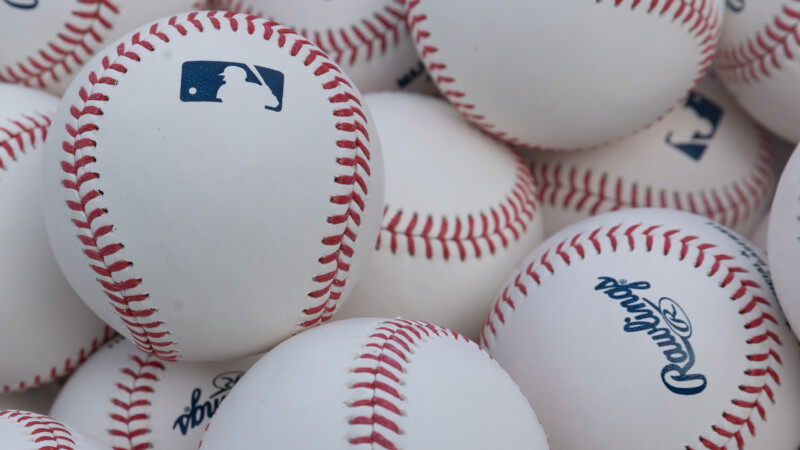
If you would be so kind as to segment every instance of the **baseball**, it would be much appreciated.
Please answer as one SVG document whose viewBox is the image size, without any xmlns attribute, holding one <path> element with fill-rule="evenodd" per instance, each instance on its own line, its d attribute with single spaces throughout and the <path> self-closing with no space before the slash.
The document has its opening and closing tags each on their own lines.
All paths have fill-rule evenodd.
<svg viewBox="0 0 800 450">
<path fill-rule="evenodd" d="M 139 350 L 123 337 L 118 336 L 102 348 L 74 373 L 63 387 L 49 412 L 50 416 L 69 424 L 88 436 L 113 448 L 138 449 L 143 448 L 178 450 L 197 450 L 203 432 L 220 404 L 237 381 L 258 358 L 258 356 L 224 362 L 203 363 L 189 362 L 166 362 Z"/>
<path fill-rule="evenodd" d="M 411 449 L 548 449 L 548 444 L 535 415 L 517 386 L 506 373 L 473 342 L 454 332 L 428 323 L 403 320 L 352 319 L 330 323 L 291 338 L 268 353 L 243 376 L 220 407 L 203 437 L 201 450 L 270 448 L 283 449 L 358 448 Z"/>
<path fill-rule="evenodd" d="M 12 410 L 2 410 L 0 414 L 0 447 L 5 449 L 58 450 L 108 450 L 107 447 L 83 435 L 70 426 L 46 416 L 26 411 Z"/>
<path fill-rule="evenodd" d="M 486 319 L 481 342 L 518 383 L 538 415 L 553 448 L 584 449 L 611 448 L 747 448 L 781 449 L 796 445 L 796 425 L 762 434 L 759 430 L 780 411 L 796 410 L 775 406 L 784 402 L 796 402 L 800 379 L 797 362 L 787 360 L 800 357 L 797 344 L 780 339 L 789 333 L 781 319 L 765 259 L 745 238 L 702 216 L 668 209 L 630 209 L 595 216 L 565 228 L 542 243 L 510 278 Z M 581 433 L 573 430 L 579 422 Z"/>
<path fill-rule="evenodd" d="M 208 361 L 230 359 L 263 352 L 289 336 L 330 319 L 362 273 L 378 234 L 383 203 L 383 171 L 381 151 L 375 128 L 358 90 L 333 62 L 305 38 L 281 26 L 253 16 L 211 11 L 166 17 L 125 36 L 88 63 L 65 94 L 53 124 L 45 155 L 45 217 L 49 238 L 60 267 L 76 291 L 97 314 L 140 348 L 165 360 Z"/>
<path fill-rule="evenodd" d="M 14 44 L 4 45 L 0 55 L 0 82 L 17 83 L 46 90 L 61 96 L 75 75 L 93 54 L 132 29 L 145 23 L 163 16 L 190 10 L 203 3 L 196 0 L 65 0 L 51 1 L 29 0 L 3 0 L 0 4 L 0 42 Z"/>
<path fill-rule="evenodd" d="M 514 150 L 473 127 L 443 100 L 416 94 L 395 92 L 367 94 L 366 98 L 381 137 L 386 165 L 386 193 L 383 219 L 377 245 L 364 275 L 337 317 L 401 317 L 434 322 L 476 340 L 487 310 L 506 277 L 543 238 L 543 220 L 539 210 L 532 178 L 523 161 Z"/>
<path fill-rule="evenodd" d="M 550 235 L 570 224 L 595 214 L 623 208 L 640 207 L 660 207 L 684 210 L 708 217 L 742 234 L 749 235 L 767 210 L 778 178 L 771 137 L 749 119 L 714 77 L 705 77 L 681 105 L 647 129 L 629 137 L 596 149 L 578 152 L 529 151 L 522 153 L 530 165 L 540 194 L 546 234 Z"/>
<path fill-rule="evenodd" d="M 794 143 L 800 141 L 800 129 L 795 118 L 800 114 L 800 92 L 796 87 L 800 81 L 800 63 L 795 56 L 800 49 L 800 42 L 795 32 L 799 19 L 795 1 L 777 0 L 727 0 L 725 23 L 713 67 L 741 105 L 760 123 L 783 138 Z"/>
<path fill-rule="evenodd" d="M 406 0 L 334 0 L 211 0 L 214 8 L 256 14 L 278 22 L 304 35 L 332 58 L 350 77 L 362 92 L 389 90 L 410 90 L 431 92 L 435 90 L 419 57 L 407 29 L 404 4 Z"/>
<path fill-rule="evenodd" d="M 767 250 L 776 290 L 782 308 L 789 322 L 797 335 L 800 331 L 800 282 L 797 275 L 797 265 L 800 260 L 800 153 L 795 150 L 782 174 L 773 200 L 767 234 Z"/>
<path fill-rule="evenodd" d="M 42 163 L 46 138 L 59 100 L 50 94 L 21 86 L 0 83 L 0 188 L 0 268 L 0 283 L 2 287 L 0 328 L 0 393 L 20 391 L 52 381 L 69 373 L 108 338 L 112 332 L 78 297 L 60 271 L 47 241 L 42 211 Z"/>
<path fill-rule="evenodd" d="M 692 0 L 670 1 L 608 0 L 559 2 L 548 0 L 459 1 L 457 6 L 443 1 L 411 0 L 406 2 L 409 27 L 417 49 L 440 90 L 464 116 L 496 137 L 523 147 L 554 149 L 571 149 L 592 147 L 623 137 L 655 121 L 673 107 L 704 74 L 712 59 L 720 31 L 723 0 Z"/>
</svg>

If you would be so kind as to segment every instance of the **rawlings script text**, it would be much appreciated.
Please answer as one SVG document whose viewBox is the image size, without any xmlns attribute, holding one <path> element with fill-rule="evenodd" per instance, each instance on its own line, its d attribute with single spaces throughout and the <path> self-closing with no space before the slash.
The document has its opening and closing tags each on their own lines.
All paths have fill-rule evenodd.
<svg viewBox="0 0 800 450">
<path fill-rule="evenodd" d="M 658 305 L 647 299 L 634 294 L 634 291 L 644 291 L 650 289 L 650 283 L 643 281 L 628 283 L 624 280 L 617 280 L 611 277 L 601 276 L 595 290 L 602 292 L 611 299 L 619 302 L 620 306 L 630 315 L 624 319 L 625 324 L 623 330 L 629 333 L 644 332 L 658 345 L 667 361 L 661 371 L 661 379 L 665 386 L 674 393 L 682 395 L 693 395 L 702 392 L 707 385 L 706 376 L 690 372 L 695 362 L 695 356 L 689 340 L 692 333 L 691 323 L 682 308 L 674 300 L 664 297 L 660 298 Z"/>
<path fill-rule="evenodd" d="M 202 390 L 196 387 L 192 392 L 190 400 L 190 405 L 184 408 L 184 413 L 175 420 L 172 429 L 179 429 L 182 435 L 186 435 L 188 431 L 201 425 L 205 419 L 210 418 L 214 415 L 219 405 L 240 378 L 245 372 L 228 372 L 216 376 L 213 381 L 213 386 L 217 389 L 214 393 L 210 395 L 206 401 L 201 404 Z"/>
</svg>

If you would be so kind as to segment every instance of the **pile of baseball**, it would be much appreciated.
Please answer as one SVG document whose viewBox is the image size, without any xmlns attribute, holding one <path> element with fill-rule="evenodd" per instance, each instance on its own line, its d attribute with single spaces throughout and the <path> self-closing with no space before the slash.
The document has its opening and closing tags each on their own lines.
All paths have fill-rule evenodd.
<svg viewBox="0 0 800 450">
<path fill-rule="evenodd" d="M 800 331 L 800 155 L 790 155 L 800 138 L 800 0 L 57 0 L 0 0 L 0 450 L 521 449 L 657 449 L 796 450 L 800 445 L 800 343 L 792 327 Z"/>
</svg>

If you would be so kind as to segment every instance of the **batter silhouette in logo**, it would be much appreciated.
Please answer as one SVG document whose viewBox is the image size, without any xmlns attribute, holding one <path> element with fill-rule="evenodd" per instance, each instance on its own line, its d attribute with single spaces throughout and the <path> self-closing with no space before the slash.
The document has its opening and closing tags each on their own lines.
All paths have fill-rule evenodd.
<svg viewBox="0 0 800 450">
<path fill-rule="evenodd" d="M 275 111 L 281 111 L 283 103 L 284 74 L 279 71 L 260 66 L 250 66 L 241 63 L 217 61 L 189 61 L 183 63 L 182 68 L 180 100 L 184 102 L 211 102 L 227 104 L 235 104 L 241 108 L 249 105 L 256 109 L 265 109 Z"/>
<path fill-rule="evenodd" d="M 683 107 L 675 112 L 675 114 L 682 114 L 686 117 L 678 123 L 692 122 L 692 126 L 668 132 L 665 139 L 666 144 L 678 149 L 693 159 L 699 161 L 716 133 L 718 126 L 724 111 L 717 105 L 701 95 L 693 92 L 687 99 Z"/>
</svg>

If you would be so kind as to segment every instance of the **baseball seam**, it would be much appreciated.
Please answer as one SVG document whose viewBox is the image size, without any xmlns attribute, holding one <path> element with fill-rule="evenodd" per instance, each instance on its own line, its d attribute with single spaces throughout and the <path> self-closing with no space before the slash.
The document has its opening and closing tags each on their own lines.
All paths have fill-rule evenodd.
<svg viewBox="0 0 800 450">
<path fill-rule="evenodd" d="M 120 370 L 124 380 L 116 383 L 116 387 L 120 392 L 110 399 L 115 411 L 110 414 L 113 424 L 107 431 L 112 437 L 125 439 L 125 445 L 111 447 L 115 450 L 143 450 L 155 447 L 143 437 L 152 432 L 146 424 L 150 417 L 146 409 L 152 406 L 150 399 L 155 391 L 155 385 L 159 380 L 159 374 L 166 370 L 164 363 L 154 359 L 153 355 L 143 356 L 132 354 L 127 357 L 133 363 Z"/>
<path fill-rule="evenodd" d="M 27 147 L 33 147 L 39 144 L 43 144 L 46 138 L 48 129 L 51 123 L 52 118 L 52 114 L 46 114 L 35 112 L 32 114 L 22 114 L 16 118 L 5 118 L 7 122 L 15 127 L 4 126 L 0 126 L 0 148 L 4 150 L 8 157 L 13 161 L 17 159 L 19 155 L 27 152 Z M 3 161 L 3 155 L 0 153 L 0 169 L 7 169 L 8 164 Z"/>
<path fill-rule="evenodd" d="M 357 365 L 350 373 L 372 377 L 371 381 L 359 381 L 351 384 L 349 388 L 357 392 L 357 398 L 347 405 L 352 408 L 370 408 L 370 414 L 359 414 L 348 419 L 349 425 L 368 425 L 371 431 L 367 434 L 355 431 L 348 439 L 352 445 L 371 444 L 373 448 L 383 448 L 389 450 L 395 450 L 399 448 L 395 441 L 398 436 L 404 434 L 398 423 L 398 419 L 406 414 L 401 407 L 405 399 L 402 393 L 405 383 L 403 378 L 407 372 L 409 357 L 414 351 L 412 347 L 419 346 L 421 341 L 433 337 L 446 337 L 471 343 L 467 338 L 450 330 L 423 322 L 398 319 L 383 321 L 376 329 L 365 346 L 368 350 L 357 357 Z"/>
<path fill-rule="evenodd" d="M 216 5 L 220 9 L 256 15 L 280 22 L 286 26 L 293 29 L 313 42 L 338 64 L 352 66 L 360 62 L 369 62 L 377 54 L 383 55 L 393 46 L 398 46 L 402 33 L 406 33 L 405 14 L 404 8 L 405 0 L 391 0 L 396 4 L 384 6 L 382 11 L 376 11 L 369 17 L 365 17 L 347 27 L 321 30 L 302 28 L 298 28 L 283 22 L 282 18 L 277 18 L 259 11 L 255 11 L 252 6 L 246 6 L 244 1 L 236 0 L 224 0 Z"/>
<path fill-rule="evenodd" d="M 14 410 L 0 411 L 0 417 L 19 426 L 25 434 L 30 436 L 34 439 L 33 444 L 37 450 L 79 450 L 70 430 L 63 424 L 49 417 L 31 412 Z"/>
<path fill-rule="evenodd" d="M 775 13 L 771 23 L 765 24 L 763 30 L 757 32 L 740 43 L 719 49 L 715 58 L 714 65 L 715 70 L 723 80 L 729 83 L 750 83 L 760 81 L 771 76 L 773 71 L 779 71 L 783 69 L 781 62 L 782 57 L 790 61 L 794 60 L 800 44 L 800 31 L 797 26 L 800 22 L 800 0 L 789 0 L 796 4 L 794 8 L 790 4 L 785 4 Z"/>
<path fill-rule="evenodd" d="M 529 166 L 539 193 L 539 200 L 542 204 L 576 212 L 588 212 L 592 215 L 627 207 L 661 207 L 688 211 L 705 216 L 733 228 L 750 218 L 758 212 L 775 184 L 774 159 L 770 137 L 762 130 L 760 134 L 760 149 L 756 163 L 748 174 L 740 179 L 718 189 L 690 191 L 669 190 L 635 182 L 618 175 L 614 181 L 606 172 L 598 173 L 591 168 L 581 169 L 574 164 L 567 164 L 530 161 Z"/>
<path fill-rule="evenodd" d="M 754 367 L 745 371 L 745 375 L 753 378 L 753 384 L 743 384 L 737 387 L 745 397 L 750 395 L 753 399 L 735 398 L 730 401 L 733 405 L 749 412 L 745 418 L 730 411 L 723 411 L 724 426 L 711 425 L 713 434 L 729 442 L 732 438 L 741 450 L 744 445 L 743 429 L 754 435 L 753 413 L 757 413 L 763 421 L 767 419 L 762 400 L 774 402 L 774 388 L 769 384 L 780 385 L 780 378 L 773 364 L 783 365 L 781 359 L 775 348 L 782 345 L 777 332 L 771 328 L 779 325 L 775 317 L 762 309 L 762 305 L 770 306 L 769 301 L 757 292 L 763 289 L 757 281 L 750 279 L 748 270 L 742 267 L 730 265 L 729 261 L 735 261 L 735 256 L 711 253 L 716 245 L 700 241 L 698 236 L 684 234 L 678 229 L 668 229 L 661 225 L 647 225 L 639 223 L 629 226 L 620 224 L 609 228 L 599 227 L 588 233 L 579 233 L 562 241 L 522 268 L 503 289 L 491 308 L 480 334 L 480 342 L 487 350 L 491 346 L 486 336 L 494 336 L 516 309 L 516 302 L 529 300 L 530 288 L 524 282 L 533 282 L 533 288 L 542 284 L 546 276 L 554 274 L 561 264 L 568 266 L 578 263 L 588 257 L 608 252 L 627 250 L 663 251 L 664 256 L 678 256 L 679 261 L 690 263 L 699 268 L 705 263 L 714 261 L 706 274 L 710 278 L 720 274 L 727 275 L 718 286 L 723 289 L 739 283 L 739 288 L 731 295 L 730 300 L 740 305 L 739 314 L 750 316 L 744 328 L 752 334 L 744 341 L 749 345 L 766 343 L 770 347 L 766 353 L 745 354 L 748 361 L 762 363 L 765 367 Z M 703 447 L 714 450 L 724 449 L 727 444 L 714 444 L 713 437 L 702 436 L 698 437 Z M 654 249 L 655 236 L 664 239 L 663 249 Z M 694 261 L 686 260 L 690 249 L 696 250 L 698 254 Z M 637 247 L 637 239 L 645 239 L 644 248 Z"/>
<path fill-rule="evenodd" d="M 438 48 L 435 44 L 430 30 L 426 29 L 425 24 L 427 17 L 424 13 L 414 12 L 423 0 L 407 0 L 406 7 L 408 28 L 431 77 L 436 83 L 442 93 L 467 119 L 490 135 L 518 147 L 533 149 L 543 149 L 538 145 L 527 142 L 504 131 L 487 119 L 480 111 L 480 106 L 469 99 L 469 93 L 460 88 L 455 77 L 448 69 L 447 62 L 442 60 Z M 614 2 L 614 7 L 620 8 L 627 6 L 629 11 L 643 11 L 647 14 L 654 14 L 682 24 L 690 24 L 688 31 L 698 42 L 700 49 L 700 59 L 696 76 L 694 80 L 694 85 L 704 76 L 713 58 L 720 32 L 720 25 L 713 1 L 707 0 L 696 1 L 692 0 L 653 0 L 646 2 L 639 0 L 606 0 Z M 601 4 L 604 0 L 593 0 Z"/>
<path fill-rule="evenodd" d="M 47 136 L 47 132 L 52 120 L 52 115 L 36 112 L 32 114 L 23 114 L 16 118 L 6 118 L 6 121 L 14 125 L 14 128 L 0 126 L 0 146 L 12 161 L 27 153 L 30 147 L 43 144 Z M 94 338 L 89 348 L 82 347 L 77 350 L 77 354 L 66 358 L 62 365 L 51 367 L 48 375 L 35 374 L 30 379 L 2 385 L 2 393 L 21 391 L 55 380 L 71 372 L 113 335 L 110 327 L 105 326 L 102 338 Z M 0 154 L 0 170 L 7 170 L 11 167 L 10 163 L 4 163 L 2 156 Z"/>
<path fill-rule="evenodd" d="M 45 48 L 38 50 L 38 54 L 29 56 L 27 61 L 19 61 L 10 66 L 6 66 L 0 69 L 0 81 L 8 83 L 21 83 L 28 86 L 42 88 L 46 87 L 45 77 L 47 76 L 55 82 L 60 82 L 59 70 L 68 76 L 85 64 L 84 58 L 90 57 L 93 53 L 92 46 L 103 42 L 102 32 L 112 28 L 110 15 L 119 13 L 118 7 L 109 0 L 78 0 L 76 9 L 70 12 L 71 16 L 79 20 L 66 21 L 54 41 L 48 42 Z M 88 20 L 87 24 L 81 23 Z"/>
<path fill-rule="evenodd" d="M 532 176 L 519 155 L 515 154 L 517 161 L 517 174 L 511 190 L 498 205 L 489 207 L 488 212 L 481 211 L 465 216 L 443 217 L 437 221 L 431 215 L 421 221 L 417 212 L 407 212 L 401 209 L 390 210 L 388 204 L 384 210 L 384 217 L 376 247 L 377 251 L 387 241 L 392 254 L 404 248 L 409 255 L 416 256 L 418 247 L 424 248 L 424 256 L 431 260 L 439 247 L 443 260 L 449 260 L 453 254 L 463 261 L 471 256 L 480 259 L 483 255 L 483 247 L 487 248 L 490 254 L 494 254 L 498 248 L 507 248 L 512 239 L 517 242 L 534 220 L 537 208 L 537 195 Z"/>
<path fill-rule="evenodd" d="M 104 293 L 138 348 L 168 361 L 178 360 L 179 353 L 164 322 L 156 320 L 157 309 L 137 306 L 149 298 L 149 294 L 141 290 L 142 279 L 126 277 L 134 262 L 122 259 L 119 254 L 125 244 L 117 242 L 101 246 L 97 241 L 113 232 L 114 225 L 93 226 L 93 222 L 109 212 L 101 204 L 103 191 L 94 186 L 101 175 L 91 170 L 94 163 L 97 143 L 92 137 L 99 129 L 99 117 L 103 115 L 102 104 L 109 100 L 105 94 L 92 91 L 96 84 L 114 86 L 127 71 L 123 59 L 129 64 L 142 60 L 136 51 L 154 52 L 156 47 L 146 39 L 158 40 L 165 44 L 171 40 L 162 29 L 176 30 L 183 37 L 191 30 L 201 33 L 208 27 L 219 30 L 225 22 L 234 33 L 240 30 L 253 36 L 261 26 L 264 40 L 276 40 L 279 48 L 286 49 L 296 58 L 302 49 L 310 48 L 302 64 L 322 80 L 322 88 L 329 92 L 337 132 L 340 137 L 335 143 L 340 152 L 335 161 L 343 172 L 332 180 L 337 186 L 351 187 L 350 193 L 331 195 L 329 201 L 334 208 L 343 212 L 326 218 L 327 223 L 337 231 L 320 240 L 328 252 L 317 260 L 324 273 L 316 275 L 311 280 L 314 287 L 306 297 L 317 304 L 304 310 L 298 328 L 305 328 L 327 321 L 334 313 L 347 282 L 353 250 L 365 205 L 363 197 L 368 195 L 367 181 L 371 175 L 370 138 L 367 131 L 367 119 L 353 87 L 341 75 L 340 69 L 309 41 L 299 38 L 296 33 L 277 24 L 248 16 L 212 11 L 204 13 L 192 12 L 179 22 L 179 15 L 153 24 L 149 30 L 133 34 L 129 42 L 119 43 L 113 62 L 107 55 L 102 60 L 102 70 L 88 73 L 88 83 L 81 86 L 79 92 L 80 102 L 70 106 L 70 113 L 76 122 L 76 128 L 67 123 L 66 129 L 70 137 L 61 144 L 67 158 L 60 163 L 65 176 L 62 186 L 77 195 L 78 201 L 67 200 L 67 207 L 81 218 L 72 220 L 79 231 L 78 236 Z M 114 276 L 126 278 L 117 282 Z"/>
</svg>

